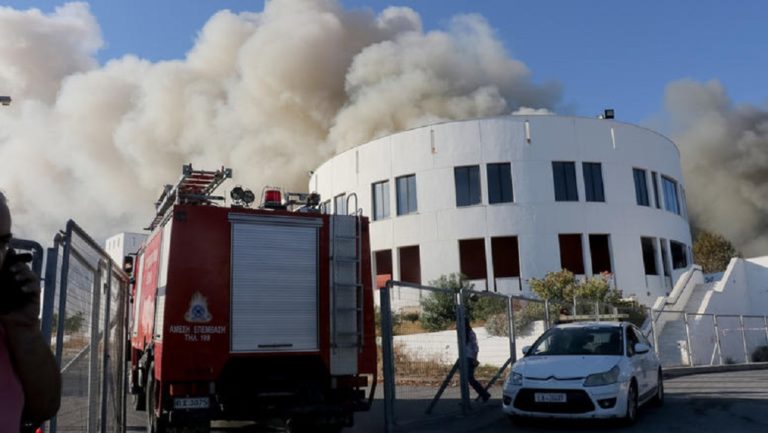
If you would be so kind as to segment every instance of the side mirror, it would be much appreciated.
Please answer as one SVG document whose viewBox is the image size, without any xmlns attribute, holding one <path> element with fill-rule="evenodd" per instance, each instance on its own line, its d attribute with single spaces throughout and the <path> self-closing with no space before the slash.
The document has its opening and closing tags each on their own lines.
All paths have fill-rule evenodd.
<svg viewBox="0 0 768 433">
<path fill-rule="evenodd" d="M 134 264 L 134 256 L 130 255 L 125 255 L 123 261 L 123 271 L 130 276 L 133 274 Z"/>
<path fill-rule="evenodd" d="M 531 346 L 524 346 L 522 349 L 522 351 L 523 355 L 527 355 L 531 348 Z"/>
<path fill-rule="evenodd" d="M 634 352 L 637 354 L 643 354 L 649 352 L 651 348 L 647 345 L 642 343 L 636 343 L 634 346 Z"/>
</svg>

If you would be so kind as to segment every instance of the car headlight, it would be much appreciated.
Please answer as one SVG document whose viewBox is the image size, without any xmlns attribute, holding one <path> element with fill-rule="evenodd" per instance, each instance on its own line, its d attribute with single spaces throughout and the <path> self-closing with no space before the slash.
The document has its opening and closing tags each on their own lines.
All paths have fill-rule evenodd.
<svg viewBox="0 0 768 433">
<path fill-rule="evenodd" d="M 620 371 L 618 364 L 609 370 L 610 371 L 590 375 L 585 379 L 584 384 L 585 387 L 596 386 L 602 386 L 612 384 L 617 382 L 619 377 Z"/>
<path fill-rule="evenodd" d="M 507 379 L 507 383 L 510 385 L 517 386 L 522 386 L 523 378 L 522 374 L 517 373 L 513 372 Z"/>
</svg>

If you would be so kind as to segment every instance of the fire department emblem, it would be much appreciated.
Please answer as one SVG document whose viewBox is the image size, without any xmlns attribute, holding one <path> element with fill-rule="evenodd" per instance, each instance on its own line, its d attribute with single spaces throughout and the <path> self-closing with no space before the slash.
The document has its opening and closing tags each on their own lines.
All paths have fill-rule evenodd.
<svg viewBox="0 0 768 433">
<path fill-rule="evenodd" d="M 206 323 L 211 321 L 212 317 L 209 311 L 208 312 L 207 300 L 200 292 L 196 292 L 190 300 L 189 308 L 184 317 L 187 322 L 196 323 Z"/>
</svg>

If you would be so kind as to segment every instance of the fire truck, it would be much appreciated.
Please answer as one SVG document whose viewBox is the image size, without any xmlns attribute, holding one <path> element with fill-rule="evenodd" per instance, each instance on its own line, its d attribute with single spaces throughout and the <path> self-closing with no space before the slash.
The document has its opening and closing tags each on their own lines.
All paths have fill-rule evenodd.
<svg viewBox="0 0 768 433">
<path fill-rule="evenodd" d="M 318 211 L 319 195 L 284 193 L 275 187 L 264 190 L 260 206 L 251 207 L 255 194 L 238 186 L 232 189 L 230 206 L 223 205 L 224 197 L 213 195 L 216 188 L 233 175 L 230 169 L 211 171 L 194 170 L 186 164 L 176 185 L 167 185 L 156 204 L 156 216 L 147 229 L 151 232 L 131 263 L 133 271 L 128 323 L 130 335 L 130 390 L 135 410 L 146 410 L 148 433 L 180 428 L 210 429 L 210 420 L 284 420 L 289 431 L 337 431 L 352 424 L 354 412 L 370 409 L 376 381 L 376 350 L 368 220 L 357 212 L 352 215 L 327 215 Z"/>
</svg>

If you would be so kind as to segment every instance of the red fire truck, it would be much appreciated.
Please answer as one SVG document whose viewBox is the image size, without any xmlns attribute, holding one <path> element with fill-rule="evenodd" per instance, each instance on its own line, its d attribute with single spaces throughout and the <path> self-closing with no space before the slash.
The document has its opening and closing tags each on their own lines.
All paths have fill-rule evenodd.
<svg viewBox="0 0 768 433">
<path fill-rule="evenodd" d="M 315 194 L 283 194 L 277 189 L 265 190 L 261 206 L 250 208 L 255 195 L 239 186 L 232 190 L 232 206 L 220 205 L 223 198 L 211 195 L 232 172 L 228 169 L 201 171 L 186 165 L 177 185 L 167 185 L 156 205 L 157 214 L 149 229 L 151 233 L 135 258 L 129 323 L 131 343 L 130 358 L 130 388 L 136 410 L 146 410 L 148 432 L 162 432 L 171 427 L 210 427 L 210 420 L 284 420 L 291 431 L 336 431 L 353 423 L 353 412 L 369 409 L 376 381 L 376 353 L 368 220 L 358 215 L 324 215 L 318 209 L 319 197 Z"/>
</svg>

